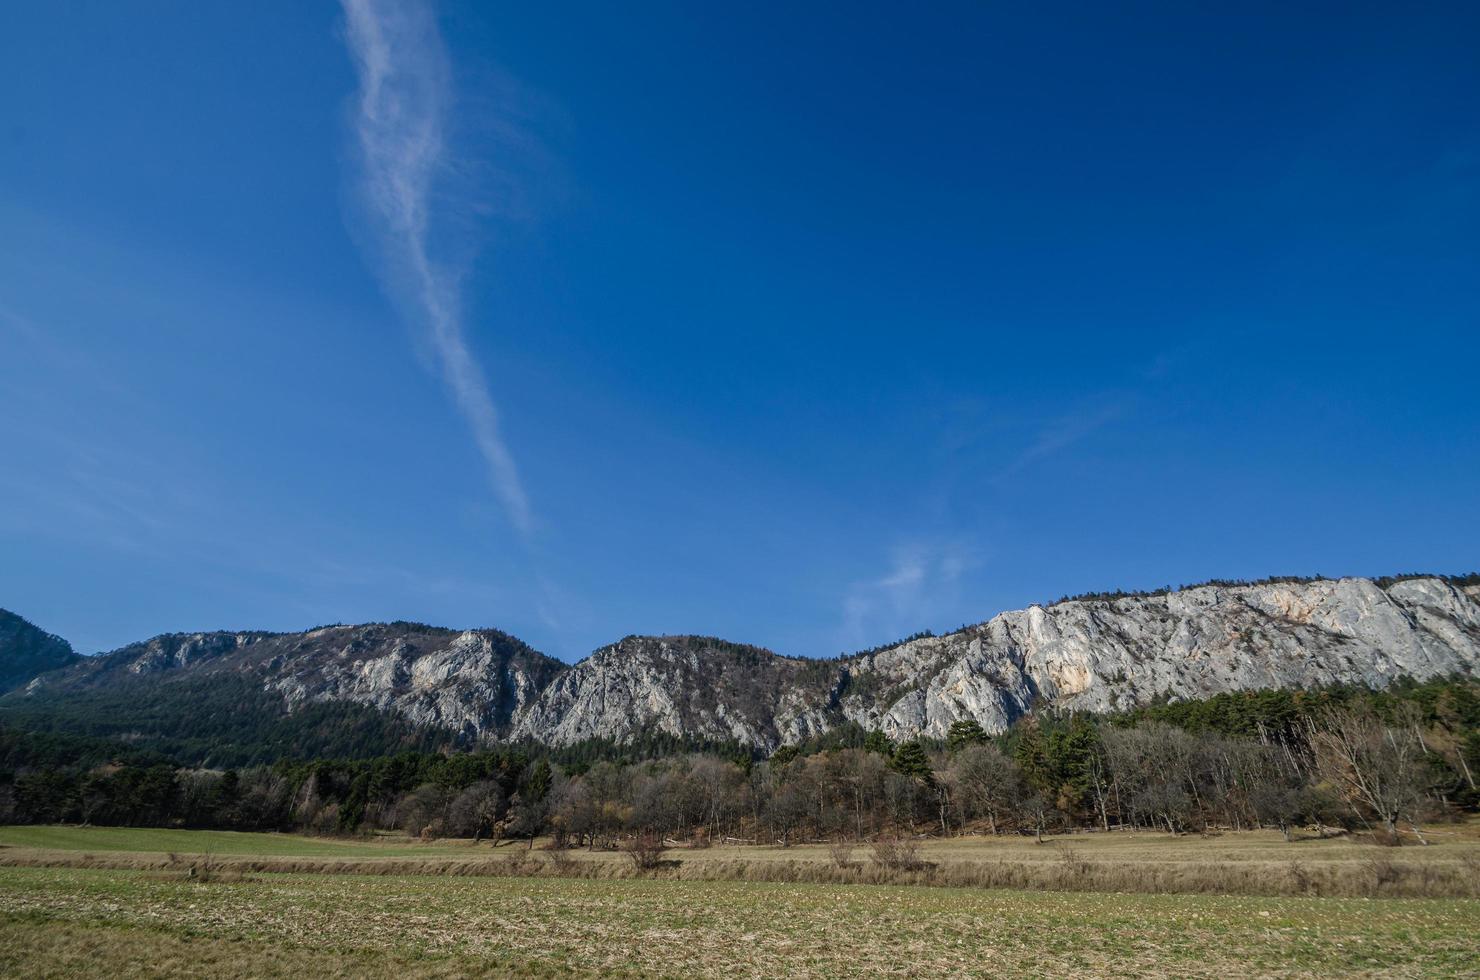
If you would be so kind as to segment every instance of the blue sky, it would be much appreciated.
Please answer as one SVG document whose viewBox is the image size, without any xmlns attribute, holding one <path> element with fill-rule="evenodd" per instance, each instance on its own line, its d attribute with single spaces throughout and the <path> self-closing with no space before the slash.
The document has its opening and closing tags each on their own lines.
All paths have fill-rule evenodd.
<svg viewBox="0 0 1480 980">
<path fill-rule="evenodd" d="M 805 655 L 830 655 L 1079 591 L 1294 573 L 1461 572 L 1480 566 L 1480 64 L 1476 5 L 1065 5 L 787 6 L 367 3 L 29 3 L 5 11 L 0 47 L 0 602 L 93 652 L 164 631 L 401 619 L 506 629 L 567 660 L 628 633 L 705 632 Z"/>
</svg>

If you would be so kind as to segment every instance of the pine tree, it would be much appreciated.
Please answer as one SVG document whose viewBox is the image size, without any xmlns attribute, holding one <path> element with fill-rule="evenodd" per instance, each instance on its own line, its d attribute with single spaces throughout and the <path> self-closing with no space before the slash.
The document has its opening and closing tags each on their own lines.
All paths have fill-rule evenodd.
<svg viewBox="0 0 1480 980">
<path fill-rule="evenodd" d="M 961 719 L 952 723 L 948 732 L 947 739 L 949 749 L 953 753 L 967 745 L 985 743 L 988 738 L 987 734 L 979 723 L 973 719 Z"/>
<path fill-rule="evenodd" d="M 919 779 L 928 785 L 933 785 L 934 777 L 927 753 L 918 741 L 909 741 L 901 744 L 896 750 L 890 762 L 891 768 L 904 775 Z"/>
<path fill-rule="evenodd" d="M 1052 798 L 1056 797 L 1056 776 L 1038 718 L 1030 716 L 1019 725 L 1013 757 L 1028 783 L 1035 789 Z"/>
<path fill-rule="evenodd" d="M 525 793 L 526 800 L 541 801 L 546 797 L 551 786 L 553 776 L 550 764 L 547 759 L 542 758 L 530 769 L 526 784 Z"/>
</svg>

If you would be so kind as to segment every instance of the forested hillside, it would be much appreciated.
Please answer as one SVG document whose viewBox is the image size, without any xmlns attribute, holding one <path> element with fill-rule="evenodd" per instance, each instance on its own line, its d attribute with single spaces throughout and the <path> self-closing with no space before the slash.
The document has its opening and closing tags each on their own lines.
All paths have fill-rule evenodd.
<svg viewBox="0 0 1480 980">
<path fill-rule="evenodd" d="M 80 659 L 67 642 L 59 637 L 48 633 L 16 614 L 0 609 L 0 693 L 25 684 L 40 674 L 74 664 Z"/>
<path fill-rule="evenodd" d="M 1067 828 L 1150 828 L 1174 833 L 1208 828 L 1293 827 L 1368 829 L 1389 837 L 1405 828 L 1475 809 L 1480 802 L 1480 683 L 1469 680 L 1400 683 L 1385 691 L 1346 687 L 1311 692 L 1259 691 L 1156 706 L 1116 715 L 1039 714 L 994 737 L 969 720 L 956 723 L 945 739 L 894 742 L 881 732 L 849 727 L 761 759 L 735 747 L 697 748 L 657 739 L 645 748 L 597 742 L 554 750 L 532 745 L 468 753 L 405 752 L 372 758 L 300 759 L 242 768 L 202 769 L 106 740 L 6 731 L 0 734 L 0 822 L 79 822 L 345 833 L 394 828 L 413 835 L 529 838 L 546 833 L 569 845 L 610 846 L 621 836 L 645 835 L 700 844 L 720 838 L 782 842 L 964 832 L 1038 833 Z"/>
</svg>

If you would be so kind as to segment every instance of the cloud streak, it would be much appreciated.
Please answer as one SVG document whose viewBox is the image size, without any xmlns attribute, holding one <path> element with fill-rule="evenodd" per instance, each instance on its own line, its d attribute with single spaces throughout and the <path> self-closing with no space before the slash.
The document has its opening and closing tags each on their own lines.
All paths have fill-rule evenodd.
<svg viewBox="0 0 1480 980">
<path fill-rule="evenodd" d="M 514 459 L 500 431 L 498 414 L 485 374 L 469 348 L 465 334 L 458 276 L 434 261 L 431 245 L 437 184 L 450 166 L 444 131 L 452 90 L 448 57 L 431 11 L 417 0 L 342 0 L 346 41 L 357 70 L 359 89 L 353 126 L 361 164 L 360 191 L 373 225 L 386 285 L 426 333 L 444 384 L 471 430 L 493 488 L 511 524 L 527 539 L 534 530 L 533 514 Z"/>
<path fill-rule="evenodd" d="M 997 474 L 995 479 L 999 481 L 1014 477 L 1036 462 L 1069 448 L 1120 418 L 1126 413 L 1125 405 L 1118 400 L 1101 406 L 1087 409 L 1062 417 L 1039 431 L 1031 444 L 1016 455 Z"/>
<path fill-rule="evenodd" d="M 962 578 L 974 563 L 971 549 L 955 541 L 931 542 L 917 540 L 904 543 L 894 549 L 891 564 L 885 573 L 875 578 L 853 583 L 842 602 L 843 624 L 839 638 L 843 645 L 853 648 L 870 641 L 889 640 L 943 615 L 956 605 Z"/>
</svg>

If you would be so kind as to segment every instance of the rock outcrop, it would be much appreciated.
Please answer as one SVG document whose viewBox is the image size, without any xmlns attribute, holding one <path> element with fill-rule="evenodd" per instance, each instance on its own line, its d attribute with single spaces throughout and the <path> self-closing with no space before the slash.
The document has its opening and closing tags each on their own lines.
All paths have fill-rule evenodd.
<svg viewBox="0 0 1480 980">
<path fill-rule="evenodd" d="M 172 672 L 229 672 L 282 696 L 285 712 L 308 702 L 349 701 L 397 714 L 412 724 L 448 731 L 464 743 L 515 738 L 560 745 L 596 738 L 625 742 L 647 734 L 737 742 L 770 750 L 851 722 L 900 738 L 943 735 L 957 719 L 972 719 L 997 732 L 1025 713 L 1044 706 L 1099 712 L 1129 708 L 1161 696 L 1190 699 L 1239 689 L 1300 688 L 1338 683 L 1387 684 L 1402 676 L 1423 678 L 1474 673 L 1480 666 L 1480 588 L 1434 576 L 1381 582 L 1360 578 L 1194 587 L 1165 593 L 1073 600 L 1012 611 L 944 636 L 927 636 L 851 657 L 814 661 L 706 637 L 627 637 L 570 666 L 541 655 L 513 637 L 493 630 L 455 631 L 408 624 L 328 627 L 299 634 L 216 633 L 162 636 L 88 661 L 33 682 L 54 697 L 69 690 Z"/>
</svg>

